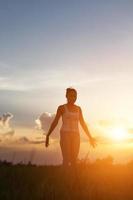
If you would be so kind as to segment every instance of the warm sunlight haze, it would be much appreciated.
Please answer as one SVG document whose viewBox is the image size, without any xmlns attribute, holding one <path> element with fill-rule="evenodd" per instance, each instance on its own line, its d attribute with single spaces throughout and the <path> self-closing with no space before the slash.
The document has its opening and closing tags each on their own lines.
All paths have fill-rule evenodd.
<svg viewBox="0 0 133 200">
<path fill-rule="evenodd" d="M 126 129 L 121 127 L 113 127 L 110 131 L 110 138 L 113 140 L 118 141 L 116 142 L 124 141 L 128 139 L 128 133 Z"/>
</svg>

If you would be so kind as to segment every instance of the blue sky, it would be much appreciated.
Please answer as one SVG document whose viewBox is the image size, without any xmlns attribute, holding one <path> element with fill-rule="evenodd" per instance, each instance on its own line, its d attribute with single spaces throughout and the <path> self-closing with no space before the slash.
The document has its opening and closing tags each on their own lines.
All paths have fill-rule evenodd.
<svg viewBox="0 0 133 200">
<path fill-rule="evenodd" d="M 133 98 L 132 89 L 133 62 L 132 58 L 133 50 L 133 26 L 132 22 L 133 16 L 133 2 L 126 0 L 97 0 L 93 1 L 77 0 L 65 1 L 57 0 L 43 1 L 15 0 L 10 1 L 5 0 L 1 0 L 0 3 L 0 100 L 1 113 L 9 111 L 14 114 L 14 119 L 16 123 L 25 125 L 32 124 L 35 117 L 45 111 L 54 113 L 58 105 L 65 103 L 65 88 L 71 86 L 75 87 L 79 93 L 79 98 L 77 103 L 82 106 L 86 118 L 93 119 L 112 118 L 110 117 L 132 119 Z"/>
</svg>

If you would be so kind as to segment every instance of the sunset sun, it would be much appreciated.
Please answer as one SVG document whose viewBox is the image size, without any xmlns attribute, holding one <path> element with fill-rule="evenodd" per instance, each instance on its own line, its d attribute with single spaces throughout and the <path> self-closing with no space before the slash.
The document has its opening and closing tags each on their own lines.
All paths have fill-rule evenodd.
<svg viewBox="0 0 133 200">
<path fill-rule="evenodd" d="M 111 129 L 110 134 L 111 138 L 116 141 L 125 141 L 123 140 L 127 139 L 127 133 L 126 129 L 125 129 L 121 127 L 115 127 Z"/>
</svg>

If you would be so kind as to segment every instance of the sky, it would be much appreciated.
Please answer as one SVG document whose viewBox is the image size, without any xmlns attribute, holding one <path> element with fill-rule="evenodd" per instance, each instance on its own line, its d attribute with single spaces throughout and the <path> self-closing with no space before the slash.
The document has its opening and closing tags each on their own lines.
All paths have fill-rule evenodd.
<svg viewBox="0 0 133 200">
<path fill-rule="evenodd" d="M 18 134 L 27 128 L 26 134 L 29 134 L 29 129 L 35 127 L 35 119 L 42 113 L 55 113 L 58 105 L 66 103 L 65 94 L 65 89 L 71 86 L 76 88 L 78 92 L 78 97 L 77 104 L 81 106 L 86 120 L 91 123 L 97 123 L 101 120 L 108 122 L 112 120 L 124 122 L 128 128 L 132 128 L 133 120 L 132 116 L 133 104 L 133 95 L 132 91 L 133 79 L 133 61 L 132 57 L 133 49 L 133 2 L 129 0 L 93 0 L 67 0 L 37 0 L 39 1 L 31 0 L 0 0 L 0 114 L 7 112 L 13 113 L 12 125 L 19 131 L 14 133 Z"/>
</svg>

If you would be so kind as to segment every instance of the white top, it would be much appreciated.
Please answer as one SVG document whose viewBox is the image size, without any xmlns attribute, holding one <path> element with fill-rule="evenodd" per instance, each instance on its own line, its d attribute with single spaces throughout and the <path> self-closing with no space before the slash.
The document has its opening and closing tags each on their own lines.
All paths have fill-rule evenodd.
<svg viewBox="0 0 133 200">
<path fill-rule="evenodd" d="M 61 131 L 66 132 L 79 132 L 78 121 L 79 123 L 79 108 L 77 112 L 70 112 L 67 107 L 67 105 L 64 105 L 65 111 L 62 116 L 62 122 L 63 122 L 62 124 Z"/>
</svg>

